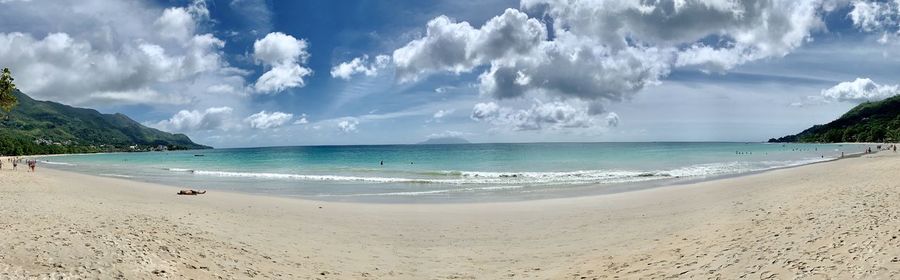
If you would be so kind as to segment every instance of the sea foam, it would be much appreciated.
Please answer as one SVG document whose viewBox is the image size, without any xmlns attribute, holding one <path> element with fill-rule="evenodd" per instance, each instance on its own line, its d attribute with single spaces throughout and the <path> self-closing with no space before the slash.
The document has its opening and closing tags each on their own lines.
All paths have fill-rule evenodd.
<svg viewBox="0 0 900 280">
<path fill-rule="evenodd" d="M 669 170 L 586 170 L 551 172 L 499 172 L 477 171 L 440 171 L 412 172 L 406 175 L 413 175 L 422 177 L 392 177 L 381 174 L 377 176 L 370 176 L 327 174 L 301 174 L 279 173 L 244 172 L 207 170 L 197 170 L 182 168 L 167 168 L 166 170 L 203 176 L 251 178 L 281 180 L 318 181 L 372 183 L 442 184 L 455 185 L 466 185 L 470 184 L 485 185 L 560 185 L 621 183 L 638 182 L 671 178 L 690 178 L 737 174 L 806 164 L 832 159 L 828 158 L 787 161 L 742 162 L 738 161 L 706 164 L 697 164 Z"/>
</svg>

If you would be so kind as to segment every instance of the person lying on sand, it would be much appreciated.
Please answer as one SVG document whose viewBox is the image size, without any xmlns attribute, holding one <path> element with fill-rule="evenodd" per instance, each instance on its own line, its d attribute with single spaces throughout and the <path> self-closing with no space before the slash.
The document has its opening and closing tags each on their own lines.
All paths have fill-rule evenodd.
<svg viewBox="0 0 900 280">
<path fill-rule="evenodd" d="M 205 191 L 199 191 L 191 189 L 189 190 L 181 190 L 176 194 L 181 195 L 193 195 L 204 194 L 207 192 Z"/>
</svg>

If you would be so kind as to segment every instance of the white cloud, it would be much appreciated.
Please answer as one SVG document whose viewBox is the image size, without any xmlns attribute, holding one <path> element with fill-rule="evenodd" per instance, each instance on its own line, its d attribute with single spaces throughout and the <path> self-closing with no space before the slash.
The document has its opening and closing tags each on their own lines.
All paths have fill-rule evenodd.
<svg viewBox="0 0 900 280">
<path fill-rule="evenodd" d="M 614 112 L 609 112 L 607 115 L 606 120 L 608 128 L 609 127 L 616 127 L 618 126 L 620 121 L 620 117 Z"/>
<path fill-rule="evenodd" d="M 206 90 L 211 93 L 234 93 L 238 92 L 238 89 L 231 85 L 225 84 L 216 84 L 214 85 L 208 86 Z"/>
<path fill-rule="evenodd" d="M 557 101 L 545 102 L 535 101 L 531 108 L 518 110 L 506 107 L 502 107 L 493 102 L 479 103 L 474 106 L 471 118 L 477 121 L 487 122 L 499 128 L 517 131 L 552 129 L 589 128 L 598 127 L 600 122 L 593 116 L 589 114 L 587 104 Z M 603 123 L 610 124 L 608 119 Z"/>
<path fill-rule="evenodd" d="M 223 129 L 228 125 L 227 121 L 230 117 L 233 109 L 229 107 L 212 107 L 203 111 L 193 110 L 182 110 L 175 114 L 168 120 L 161 121 L 155 124 L 150 125 L 154 127 L 165 131 L 184 132 Z"/>
<path fill-rule="evenodd" d="M 293 114 L 280 112 L 273 112 L 269 113 L 264 110 L 257 113 L 251 115 L 243 120 L 246 122 L 253 128 L 260 129 L 265 129 L 281 127 L 282 126 L 293 118 Z"/>
<path fill-rule="evenodd" d="M 450 86 L 444 86 L 442 87 L 438 87 L 434 89 L 434 92 L 440 94 L 446 93 L 455 89 L 457 88 Z"/>
<path fill-rule="evenodd" d="M 173 7 L 165 9 L 160 17 L 154 23 L 158 29 L 160 36 L 175 39 L 181 41 L 188 41 L 195 33 L 198 21 L 209 20 L 209 13 L 204 0 L 195 0 L 192 4 L 186 7 Z"/>
<path fill-rule="evenodd" d="M 189 43 L 180 55 L 172 55 L 162 46 L 149 43 L 142 43 L 131 46 L 127 45 L 117 52 L 104 52 L 96 50 L 89 42 L 74 39 L 65 33 L 52 33 L 41 39 L 34 38 L 30 35 L 21 33 L 0 33 L 0 63 L 7 65 L 13 70 L 23 91 L 41 97 L 58 97 L 61 101 L 75 103 L 91 103 L 94 96 L 102 97 L 109 92 L 123 93 L 134 92 L 141 93 L 150 88 L 157 92 L 161 83 L 176 83 L 201 75 L 221 75 L 219 71 L 224 65 L 218 52 L 224 43 L 210 35 L 196 35 Z M 170 103 L 166 100 L 183 100 L 187 97 L 180 93 L 166 93 L 174 96 L 147 101 L 151 103 Z"/>
<path fill-rule="evenodd" d="M 530 18 L 524 13 L 514 9 L 507 9 L 503 14 L 492 19 L 479 29 L 475 29 L 467 22 L 456 22 L 445 16 L 440 16 L 428 22 L 425 36 L 409 43 L 405 46 L 393 52 L 393 60 L 397 68 L 397 74 L 401 81 L 416 81 L 420 76 L 440 71 L 459 73 L 471 71 L 475 67 L 486 63 L 494 59 L 527 54 L 547 37 L 545 26 L 536 19 Z"/>
<path fill-rule="evenodd" d="M 358 131 L 357 130 L 357 126 L 359 123 L 358 119 L 352 118 L 345 118 L 337 123 L 337 126 L 339 130 L 345 133 L 349 133 Z"/>
<path fill-rule="evenodd" d="M 495 61 L 489 70 L 479 76 L 479 88 L 482 93 L 500 99 L 515 98 L 522 97 L 531 92 L 578 98 L 584 100 L 597 100 L 620 101 L 648 85 L 658 83 L 658 78 L 669 73 L 670 65 L 666 62 L 671 60 L 670 53 L 653 48 L 632 48 L 615 52 L 605 48 L 595 47 L 595 43 L 569 38 L 557 38 L 556 43 L 542 44 L 539 52 L 529 56 L 522 56 L 511 59 Z"/>
<path fill-rule="evenodd" d="M 891 97 L 900 94 L 900 85 L 884 85 L 878 84 L 867 78 L 858 78 L 851 82 L 843 82 L 822 91 L 821 96 L 828 100 L 844 102 L 862 103 L 868 101 L 876 101 Z"/>
<path fill-rule="evenodd" d="M 279 32 L 268 33 L 263 39 L 256 40 L 254 43 L 254 59 L 267 65 L 272 65 L 292 63 L 305 63 L 309 56 L 307 52 L 307 44 L 305 40 L 299 40 L 292 36 Z"/>
<path fill-rule="evenodd" d="M 164 104 L 183 105 L 188 104 L 192 101 L 187 97 L 176 95 L 168 95 L 162 94 L 150 88 L 141 88 L 139 89 L 124 91 L 114 91 L 94 92 L 89 95 L 90 99 L 97 103 L 120 104 Z"/>
<path fill-rule="evenodd" d="M 296 125 L 301 125 L 308 124 L 309 122 L 307 118 L 307 114 L 303 113 L 305 114 L 300 115 L 294 123 Z"/>
<path fill-rule="evenodd" d="M 880 31 L 886 29 L 897 27 L 898 14 L 900 10 L 897 2 L 885 2 L 863 1 L 856 0 L 851 4 L 852 8 L 848 15 L 857 27 L 865 31 Z"/>
<path fill-rule="evenodd" d="M 304 77 L 312 73 L 309 68 L 302 67 L 297 64 L 281 64 L 275 66 L 260 76 L 255 84 L 255 88 L 258 92 L 267 93 L 277 93 L 289 88 L 306 86 L 303 77 Z"/>
<path fill-rule="evenodd" d="M 471 133 L 456 131 L 449 130 L 437 133 L 433 133 L 429 135 L 426 137 L 427 139 L 448 138 L 461 138 L 467 135 L 471 135 Z"/>
<path fill-rule="evenodd" d="M 443 110 L 438 110 L 438 111 L 434 113 L 433 118 L 436 119 L 440 119 L 451 114 L 455 112 L 456 111 L 452 109 L 446 110 L 441 109 Z"/>
<path fill-rule="evenodd" d="M 522 6 L 529 9 L 542 9 L 556 20 L 555 29 L 568 32 L 578 37 L 592 38 L 604 45 L 616 50 L 628 48 L 632 45 L 647 44 L 662 48 L 677 47 L 685 44 L 727 51 L 743 60 L 753 60 L 768 57 L 783 56 L 806 41 L 812 31 L 824 27 L 820 17 L 822 1 L 811 0 L 791 1 L 693 1 L 664 0 L 653 3 L 644 3 L 636 1 L 597 1 L 589 0 L 564 2 L 549 0 L 522 0 Z M 718 39 L 719 43 L 704 43 L 709 36 Z"/>
<path fill-rule="evenodd" d="M 851 4 L 852 8 L 848 15 L 856 27 L 865 32 L 884 32 L 878 42 L 884 44 L 889 42 L 896 38 L 900 33 L 900 1 L 868 1 L 856 0 Z"/>
<path fill-rule="evenodd" d="M 472 119 L 478 121 L 486 120 L 496 118 L 499 113 L 500 109 L 499 105 L 493 102 L 486 103 L 479 103 L 474 106 L 471 116 Z"/>
<path fill-rule="evenodd" d="M 355 58 L 348 62 L 345 62 L 333 67 L 331 71 L 332 77 L 347 80 L 356 74 L 361 73 L 367 76 L 376 76 L 380 70 L 386 67 L 390 63 L 391 57 L 384 55 L 379 55 L 375 57 L 374 61 L 370 61 L 369 55 L 362 55 L 364 56 Z"/>
<path fill-rule="evenodd" d="M 0 11 L 0 26 L 18 26 L 18 32 L 0 33 L 0 64 L 10 68 L 15 76 L 20 89 L 31 96 L 76 105 L 114 105 L 137 104 L 166 105 L 202 102 L 207 92 L 202 89 L 224 81 L 240 90 L 243 86 L 245 73 L 230 67 L 223 57 L 224 42 L 211 34 L 197 34 L 199 24 L 209 17 L 203 1 L 196 1 L 186 7 L 176 7 L 160 10 L 136 1 L 85 0 L 71 3 L 54 1 L 44 2 L 38 6 L 20 2 L 6 3 Z M 47 13 L 54 15 L 51 22 L 46 17 Z"/>
<path fill-rule="evenodd" d="M 408 83 L 434 73 L 464 73 L 487 68 L 478 78 L 480 93 L 500 100 L 520 98 L 530 95 L 589 102 L 589 115 L 603 114 L 604 103 L 626 100 L 649 85 L 656 85 L 675 68 L 689 68 L 716 72 L 728 70 L 747 62 L 786 55 L 809 40 L 812 33 L 824 29 L 821 14 L 833 8 L 815 0 L 789 1 L 691 1 L 669 0 L 654 1 L 544 0 L 521 0 L 521 8 L 532 12 L 533 18 L 515 9 L 508 9 L 479 27 L 444 16 L 437 17 L 428 22 L 423 36 L 394 51 L 392 56 L 398 80 Z M 523 129 L 542 122 L 520 122 Z M 537 108 L 522 110 L 539 114 Z"/>
<path fill-rule="evenodd" d="M 191 15 L 183 8 L 177 7 L 179 8 L 169 8 L 165 10 L 160 18 L 158 18 L 155 24 L 159 29 L 159 34 L 164 37 L 168 37 L 180 40 L 185 40 L 194 33 L 195 23 Z"/>
<path fill-rule="evenodd" d="M 259 92 L 264 93 L 277 93 L 289 88 L 306 86 L 303 78 L 313 73 L 311 69 L 301 66 L 306 63 L 309 56 L 307 49 L 307 44 L 305 40 L 299 40 L 290 35 L 279 32 L 268 33 L 263 39 L 255 40 L 253 57 L 259 63 L 271 68 L 259 77 L 255 85 L 255 89 Z"/>
</svg>

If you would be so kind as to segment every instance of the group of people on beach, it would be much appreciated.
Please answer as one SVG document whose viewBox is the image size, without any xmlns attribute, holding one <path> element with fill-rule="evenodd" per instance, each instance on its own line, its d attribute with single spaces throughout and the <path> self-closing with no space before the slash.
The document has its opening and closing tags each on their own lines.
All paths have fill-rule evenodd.
<svg viewBox="0 0 900 280">
<path fill-rule="evenodd" d="M 876 148 L 878 150 L 886 150 L 890 151 L 897 152 L 897 148 L 896 144 L 892 144 L 890 145 L 884 144 L 886 145 L 877 145 Z M 872 148 L 868 146 L 865 152 L 866 154 L 873 153 Z"/>
<path fill-rule="evenodd" d="M 12 167 L 13 170 L 17 170 L 18 165 L 23 159 L 18 157 L 12 158 L 14 157 L 10 157 L 6 159 L 6 162 L 11 163 Z M 31 172 L 35 172 L 35 168 L 37 163 L 37 160 L 33 159 L 26 159 L 25 162 L 28 166 L 28 170 L 27 171 Z M 0 160 L 0 169 L 4 168 L 3 167 L 3 162 L 4 161 Z"/>
</svg>

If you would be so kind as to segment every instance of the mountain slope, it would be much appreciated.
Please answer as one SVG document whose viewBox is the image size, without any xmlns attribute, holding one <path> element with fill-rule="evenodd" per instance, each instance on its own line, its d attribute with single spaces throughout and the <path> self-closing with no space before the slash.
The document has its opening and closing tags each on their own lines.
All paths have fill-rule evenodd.
<svg viewBox="0 0 900 280">
<path fill-rule="evenodd" d="M 769 140 L 769 142 L 821 142 L 825 143 L 844 142 L 893 142 L 900 141 L 900 96 L 895 96 L 881 101 L 863 103 L 853 108 L 836 120 L 824 125 L 816 125 L 797 134 Z"/>
<path fill-rule="evenodd" d="M 131 150 L 131 146 L 136 146 L 139 151 L 162 145 L 170 149 L 203 149 L 208 147 L 194 143 L 185 134 L 172 134 L 144 126 L 122 114 L 102 114 L 93 109 L 79 108 L 48 101 L 37 101 L 18 91 L 16 93 L 19 103 L 10 113 L 9 118 L 0 121 L 0 152 L 8 154 L 55 153 L 77 152 L 120 151 Z M 39 147 L 28 147 L 27 142 Z"/>
</svg>

